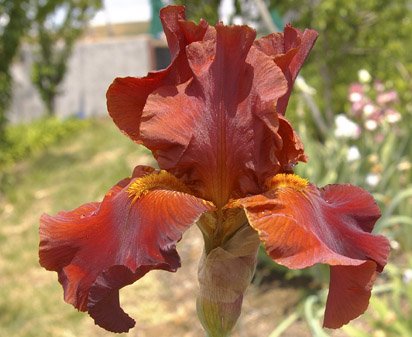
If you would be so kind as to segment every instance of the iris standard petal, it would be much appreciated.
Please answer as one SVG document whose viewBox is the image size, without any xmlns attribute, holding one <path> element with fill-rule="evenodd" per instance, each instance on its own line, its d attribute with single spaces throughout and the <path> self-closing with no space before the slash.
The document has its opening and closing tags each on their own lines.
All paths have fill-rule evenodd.
<svg viewBox="0 0 412 337">
<path fill-rule="evenodd" d="M 306 162 L 307 158 L 304 152 L 304 147 L 302 142 L 299 137 L 285 117 L 281 115 L 278 116 L 279 121 L 279 125 L 278 132 L 282 140 L 282 146 L 275 151 L 275 155 L 278 160 L 280 164 L 280 173 L 292 173 L 295 165 L 299 162 Z"/>
<path fill-rule="evenodd" d="M 101 203 L 90 203 L 68 212 L 60 212 L 56 216 L 42 215 L 40 227 L 40 264 L 47 269 L 58 272 L 59 280 L 64 289 L 65 300 L 81 311 L 88 311 L 98 325 L 112 332 L 125 332 L 134 326 L 134 321 L 119 306 L 119 289 L 134 282 L 155 268 L 174 272 L 180 265 L 180 259 L 175 249 L 176 243 L 181 237 L 183 232 L 195 222 L 205 212 L 214 208 L 211 204 L 184 192 L 186 188 L 175 178 L 169 174 L 144 167 L 140 167 L 135 170 L 134 178 L 121 181 L 108 192 Z"/>
<path fill-rule="evenodd" d="M 316 263 L 325 263 L 331 265 L 331 284 L 324 324 L 328 327 L 338 327 L 357 317 L 366 309 L 375 272 L 380 272 L 386 263 L 389 252 L 389 243 L 385 237 L 370 233 L 381 213 L 370 194 L 358 187 L 350 185 L 329 185 L 321 190 L 309 184 L 305 180 L 294 175 L 279 174 L 268 183 L 270 188 L 267 193 L 238 200 L 234 202 L 244 207 L 251 226 L 257 230 L 269 256 L 279 263 L 293 269 L 311 266 Z M 373 272 L 370 266 L 374 266 Z"/>
<path fill-rule="evenodd" d="M 273 58 L 275 62 L 282 70 L 288 82 L 288 91 L 277 103 L 277 112 L 283 116 L 285 113 L 294 82 L 299 72 L 310 52 L 318 36 L 317 32 L 313 30 L 307 29 L 303 32 L 287 24 L 283 33 L 273 33 L 261 38 L 254 43 L 256 47 L 267 55 Z"/>
<path fill-rule="evenodd" d="M 161 168 L 168 170 L 194 188 L 196 193 L 203 198 L 212 201 L 219 207 L 225 205 L 229 198 L 262 192 L 261 187 L 268 176 L 280 170 L 280 164 L 275 155 L 275 151 L 281 149 L 282 141 L 278 133 L 278 122 L 275 106 L 277 99 L 287 91 L 287 84 L 282 72 L 270 58 L 252 46 L 256 32 L 247 26 L 219 26 L 209 28 L 202 41 L 192 43 L 187 48 L 188 61 L 194 75 L 193 79 L 177 86 L 163 86 L 149 96 L 142 115 L 141 136 L 143 142 L 154 154 Z"/>
<path fill-rule="evenodd" d="M 206 31 L 208 24 L 202 19 L 197 26 L 192 22 L 185 21 L 185 14 L 184 7 L 180 6 L 169 6 L 162 9 L 160 13 L 160 17 L 170 50 L 172 59 L 171 63 L 166 69 L 155 72 L 151 72 L 145 77 L 140 78 L 134 77 L 116 78 L 109 88 L 106 95 L 107 99 L 107 105 L 109 113 L 118 127 L 132 139 L 137 142 L 140 142 L 140 132 L 139 130 L 142 111 L 146 102 L 147 96 L 162 85 L 178 84 L 186 81 L 191 76 L 191 72 L 187 62 L 185 47 L 192 42 L 202 39 Z"/>
</svg>

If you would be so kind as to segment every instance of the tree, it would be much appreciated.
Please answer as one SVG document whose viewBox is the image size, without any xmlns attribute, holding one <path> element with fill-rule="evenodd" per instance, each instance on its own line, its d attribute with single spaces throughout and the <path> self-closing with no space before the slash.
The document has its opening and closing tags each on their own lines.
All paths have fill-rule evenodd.
<svg viewBox="0 0 412 337">
<path fill-rule="evenodd" d="M 186 8 L 186 12 L 189 18 L 193 20 L 198 21 L 202 18 L 207 20 L 211 24 L 217 23 L 219 20 L 219 8 L 222 0 L 176 0 L 175 3 L 179 5 L 184 5 Z"/>
<path fill-rule="evenodd" d="M 311 27 L 319 32 L 319 37 L 308 65 L 304 68 L 304 73 L 309 82 L 316 87 L 319 95 L 319 102 L 331 123 L 334 114 L 346 110 L 348 85 L 356 80 L 358 70 L 365 69 L 378 79 L 388 82 L 400 92 L 404 102 L 412 102 L 410 82 L 406 79 L 412 75 L 412 55 L 409 47 L 412 42 L 412 26 L 410 0 L 389 1 L 385 0 L 286 0 L 282 1 L 270 0 L 270 7 L 279 10 L 283 15 L 292 19 L 294 25 L 299 27 Z"/>
<path fill-rule="evenodd" d="M 12 81 L 10 71 L 10 67 L 17 52 L 22 38 L 27 31 L 28 30 L 30 21 L 27 15 L 30 0 L 0 0 L 0 145 L 5 141 L 4 137 L 5 135 L 4 129 L 6 124 L 6 112 L 11 100 L 11 95 Z"/>
<path fill-rule="evenodd" d="M 74 44 L 86 27 L 88 22 L 102 5 L 100 0 L 54 0 L 44 1 L 38 0 L 36 6 L 36 11 L 34 29 L 34 39 L 38 44 L 38 48 L 35 52 L 32 77 L 34 85 L 36 86 L 45 105 L 49 115 L 55 114 L 55 101 L 56 97 L 59 93 L 59 86 L 64 78 L 67 70 L 67 62 L 73 51 Z"/>
</svg>

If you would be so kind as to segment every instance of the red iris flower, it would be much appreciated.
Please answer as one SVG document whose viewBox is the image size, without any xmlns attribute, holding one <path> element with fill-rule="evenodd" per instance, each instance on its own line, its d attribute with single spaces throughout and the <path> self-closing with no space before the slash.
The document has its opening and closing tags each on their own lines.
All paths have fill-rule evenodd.
<svg viewBox="0 0 412 337">
<path fill-rule="evenodd" d="M 366 191 L 352 185 L 334 185 L 318 188 L 291 172 L 297 162 L 306 160 L 301 142 L 284 115 L 293 84 L 317 37 L 314 30 L 300 31 L 288 25 L 283 32 L 269 35 L 255 41 L 256 31 L 246 26 L 211 26 L 202 20 L 197 24 L 185 20 L 184 7 L 170 6 L 163 9 L 160 14 L 172 58 L 169 67 L 140 78 L 129 77 L 116 79 L 107 91 L 108 111 L 118 127 L 133 140 L 151 150 L 161 170 L 137 165 L 132 176 L 117 183 L 100 202 L 85 204 L 72 211 L 59 213 L 55 216 L 42 215 L 40 227 L 40 264 L 47 269 L 56 271 L 63 287 L 65 300 L 81 311 L 87 311 L 99 326 L 114 332 L 128 331 L 135 323 L 119 306 L 119 289 L 136 281 L 153 269 L 176 271 L 181 262 L 175 248 L 182 235 L 192 224 L 197 223 L 205 240 L 205 260 L 199 271 L 201 289 L 209 287 L 209 293 L 218 292 L 220 298 L 198 303 L 204 325 L 208 323 L 207 305 L 215 301 L 223 301 L 225 310 L 234 303 L 241 304 L 243 292 L 252 275 L 257 246 L 253 238 L 260 238 L 273 261 L 291 268 L 304 268 L 319 263 L 330 264 L 330 287 L 324 322 L 324 327 L 337 328 L 366 311 L 374 278 L 385 266 L 389 250 L 388 239 L 371 233 L 380 213 L 373 199 Z M 228 274 L 243 279 L 237 283 Z M 223 263 L 224 269 L 215 267 L 214 263 Z"/>
</svg>

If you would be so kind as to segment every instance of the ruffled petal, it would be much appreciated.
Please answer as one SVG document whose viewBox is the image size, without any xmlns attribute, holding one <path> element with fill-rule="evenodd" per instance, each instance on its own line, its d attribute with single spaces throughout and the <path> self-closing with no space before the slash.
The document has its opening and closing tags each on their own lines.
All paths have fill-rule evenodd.
<svg viewBox="0 0 412 337">
<path fill-rule="evenodd" d="M 229 199 L 263 192 L 262 186 L 268 177 L 279 172 L 290 172 L 293 165 L 306 159 L 301 142 L 287 121 L 279 118 L 276 109 L 282 99 L 286 105 L 293 82 L 316 37 L 316 33 L 312 31 L 302 32 L 287 25 L 283 34 L 274 34 L 253 43 L 257 32 L 246 26 L 222 26 L 211 27 L 203 20 L 197 25 L 184 19 L 184 8 L 180 6 L 169 6 L 161 11 L 161 18 L 172 56 L 172 63 L 167 69 L 150 74 L 143 78 L 119 78 L 112 84 L 107 93 L 109 113 L 120 128 L 135 141 L 143 144 L 153 152 L 161 168 L 169 171 L 184 181 L 202 198 L 213 201 L 217 206 L 224 206 Z"/>
<path fill-rule="evenodd" d="M 158 88 L 163 85 L 178 84 L 187 81 L 191 76 L 191 72 L 187 62 L 185 47 L 191 43 L 202 39 L 209 25 L 202 19 L 198 25 L 191 22 L 185 22 L 185 16 L 184 7 L 180 6 L 169 6 L 161 9 L 160 16 L 171 54 L 172 60 L 171 64 L 166 69 L 155 72 L 150 72 L 146 77 L 138 78 L 134 77 L 116 78 L 109 88 L 106 95 L 107 99 L 107 105 L 109 113 L 118 127 L 132 139 L 137 142 L 140 142 L 140 131 L 139 131 L 141 115 L 148 95 Z"/>
<path fill-rule="evenodd" d="M 389 252 L 389 243 L 385 237 L 370 233 L 381 214 L 370 194 L 360 188 L 349 185 L 330 185 L 322 189 L 308 184 L 305 180 L 294 175 L 280 174 L 269 182 L 270 189 L 267 193 L 238 200 L 231 204 L 240 204 L 245 210 L 251 226 L 258 231 L 261 240 L 264 244 L 267 252 L 275 261 L 292 269 L 309 267 L 316 263 L 325 263 L 331 265 L 331 285 L 325 317 L 325 326 L 331 328 L 343 325 L 360 314 L 366 309 L 375 272 L 381 272 L 386 263 Z M 374 266 L 373 273 L 370 266 Z"/>
<path fill-rule="evenodd" d="M 273 58 L 275 62 L 282 70 L 288 82 L 288 90 L 286 94 L 277 101 L 277 112 L 283 116 L 285 113 L 294 82 L 302 66 L 309 54 L 318 36 L 317 32 L 313 30 L 307 29 L 303 32 L 287 24 L 283 33 L 274 33 L 255 41 L 255 46 L 267 55 Z"/>
<path fill-rule="evenodd" d="M 299 161 L 306 162 L 307 158 L 304 152 L 304 147 L 302 142 L 288 121 L 283 116 L 279 115 L 279 127 L 278 132 L 282 140 L 282 146 L 275 151 L 275 157 L 279 160 L 280 166 L 280 172 L 285 173 L 292 173 L 294 167 Z"/>
<path fill-rule="evenodd" d="M 187 56 L 194 78 L 183 84 L 176 86 L 163 86 L 149 96 L 142 116 L 141 135 L 143 142 L 154 154 L 161 168 L 168 170 L 196 189 L 196 193 L 205 199 L 211 200 L 218 206 L 222 206 L 232 197 L 262 192 L 261 186 L 269 175 L 280 170 L 280 163 L 274 152 L 282 146 L 282 140 L 278 133 L 278 119 L 274 109 L 277 99 L 285 94 L 287 88 L 286 81 L 281 71 L 270 58 L 252 46 L 256 32 L 247 26 L 225 26 L 219 25 L 214 28 L 210 27 L 202 41 L 192 43 L 187 48 Z"/>
<path fill-rule="evenodd" d="M 183 185 L 166 173 L 156 172 L 152 168 L 138 167 L 132 178 L 121 181 L 108 192 L 102 202 L 86 204 L 72 211 L 59 213 L 55 216 L 43 215 L 40 222 L 40 264 L 47 269 L 58 272 L 59 280 L 63 287 L 65 300 L 81 311 L 88 311 L 98 325 L 112 332 L 125 332 L 134 326 L 134 321 L 119 306 L 119 289 L 134 282 L 153 269 L 161 269 L 175 272 L 180 265 L 180 259 L 175 248 L 184 231 L 194 223 L 204 212 L 214 209 L 212 204 L 181 191 L 172 189 Z"/>
</svg>

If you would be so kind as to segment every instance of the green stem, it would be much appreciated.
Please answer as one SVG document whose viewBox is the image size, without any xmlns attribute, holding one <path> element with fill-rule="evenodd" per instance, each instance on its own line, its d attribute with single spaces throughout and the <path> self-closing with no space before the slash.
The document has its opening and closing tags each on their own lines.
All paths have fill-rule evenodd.
<svg viewBox="0 0 412 337">
<path fill-rule="evenodd" d="M 230 334 L 210 334 L 206 332 L 206 337 L 230 337 Z"/>
</svg>

